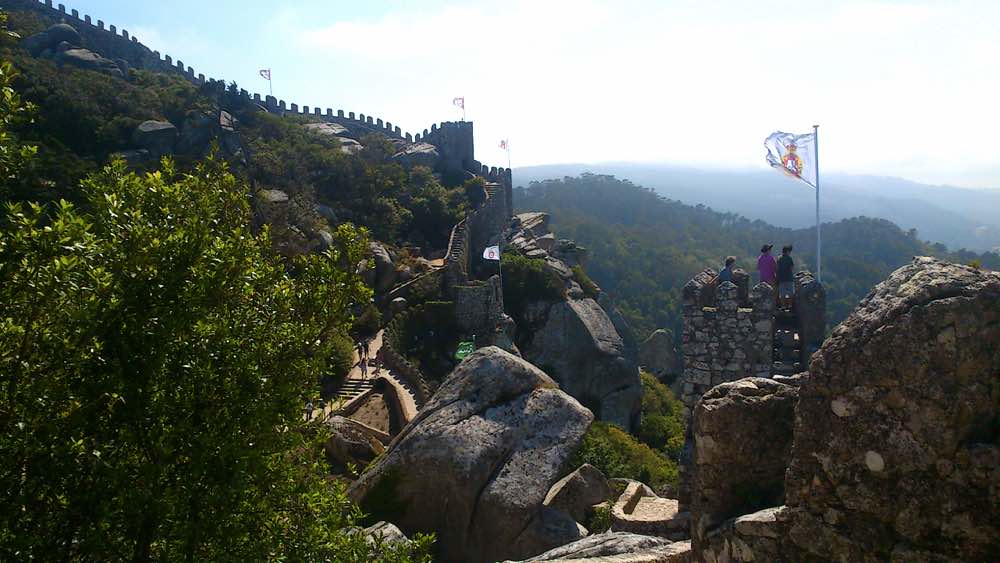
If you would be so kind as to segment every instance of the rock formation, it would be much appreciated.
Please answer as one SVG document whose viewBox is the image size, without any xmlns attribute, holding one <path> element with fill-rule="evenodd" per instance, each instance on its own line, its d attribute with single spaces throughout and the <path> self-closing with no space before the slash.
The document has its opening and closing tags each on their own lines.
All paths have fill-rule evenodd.
<svg viewBox="0 0 1000 563">
<path fill-rule="evenodd" d="M 541 367 L 559 383 L 562 389 L 585 404 L 600 419 L 613 422 L 627 429 L 637 426 L 642 390 L 636 363 L 636 348 L 629 329 L 609 298 L 595 286 L 596 295 L 592 297 L 585 292 L 566 259 L 579 266 L 586 252 L 570 241 L 551 242 L 547 215 L 543 213 L 527 213 L 515 217 L 510 237 L 511 245 L 527 257 L 541 259 L 566 285 L 566 299 L 552 303 L 532 303 L 527 307 L 531 322 L 518 326 L 519 348 L 526 359 Z"/>
<path fill-rule="evenodd" d="M 690 563 L 690 547 L 688 542 L 672 542 L 668 539 L 622 532 L 608 532 L 589 536 L 573 543 L 549 551 L 525 561 L 525 563 L 553 561 L 576 562 L 591 561 L 595 563 Z"/>
<path fill-rule="evenodd" d="M 669 376 L 675 376 L 680 372 L 681 368 L 678 355 L 672 334 L 667 329 L 658 329 L 639 345 L 638 364 L 662 381 Z"/>
<path fill-rule="evenodd" d="M 795 411 L 793 444 L 785 480 L 785 504 L 738 517 L 704 532 L 695 547 L 695 558 L 706 561 L 997 561 L 1000 551 L 1000 396 L 1000 274 L 918 257 L 875 288 L 850 317 L 837 328 L 813 357 L 808 375 L 800 379 L 799 398 Z M 716 459 L 733 459 L 748 435 L 734 432 L 711 437 Z M 698 408 L 694 425 L 702 429 L 704 409 Z M 696 452 L 705 446 L 696 440 Z"/>
<path fill-rule="evenodd" d="M 415 418 L 392 443 L 388 451 L 350 489 L 351 496 L 378 517 L 389 518 L 405 532 L 436 532 L 438 556 L 447 561 L 490 561 L 531 556 L 578 539 L 587 533 L 568 514 L 542 505 L 548 491 L 577 447 L 593 417 L 576 400 L 559 390 L 555 382 L 537 368 L 497 347 L 479 349 L 459 365 Z"/>
<path fill-rule="evenodd" d="M 334 472 L 341 473 L 346 471 L 348 464 L 352 464 L 360 469 L 385 451 L 383 444 L 359 424 L 352 420 L 341 416 L 333 416 L 323 422 L 330 429 L 331 434 L 324 445 L 325 452 Z"/>
<path fill-rule="evenodd" d="M 156 159 L 173 153 L 178 134 L 177 128 L 169 122 L 165 121 L 147 120 L 138 125 L 133 134 L 133 143 L 149 152 Z"/>
<path fill-rule="evenodd" d="M 784 479 L 792 443 L 794 411 L 798 396 L 796 387 L 761 378 L 748 378 L 716 386 L 704 395 L 696 407 L 693 419 L 694 445 L 690 508 L 692 515 L 692 542 L 697 548 L 703 540 L 704 534 L 725 520 L 763 508 L 776 506 L 784 503 Z"/>
<path fill-rule="evenodd" d="M 606 501 L 612 497 L 613 491 L 606 477 L 601 471 L 589 464 L 585 464 L 554 484 L 547 494 L 544 502 L 546 506 L 566 512 L 578 522 L 585 522 L 590 508 Z"/>
</svg>

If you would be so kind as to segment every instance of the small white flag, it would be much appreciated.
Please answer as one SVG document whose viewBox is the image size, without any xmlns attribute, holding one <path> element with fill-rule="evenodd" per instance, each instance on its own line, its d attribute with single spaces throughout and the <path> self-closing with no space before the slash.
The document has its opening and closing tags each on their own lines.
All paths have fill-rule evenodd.
<svg viewBox="0 0 1000 563">
<path fill-rule="evenodd" d="M 768 152 L 766 159 L 771 166 L 789 176 L 802 181 L 815 188 L 816 170 L 816 146 L 814 133 L 798 135 L 779 131 L 770 135 L 764 142 Z"/>
<path fill-rule="evenodd" d="M 499 145 L 502 150 L 507 150 L 508 148 L 508 142 L 505 138 L 504 140 L 501 140 Z"/>
<path fill-rule="evenodd" d="M 271 80 L 271 69 L 263 69 L 259 71 L 260 76 L 265 79 L 269 81 Z"/>
<path fill-rule="evenodd" d="M 464 110 L 465 108 L 465 98 L 463 97 L 455 97 L 453 100 L 453 105 L 454 105 Z"/>
<path fill-rule="evenodd" d="M 489 260 L 500 261 L 500 246 L 490 246 L 485 249 L 483 253 L 483 257 L 485 260 Z"/>
</svg>

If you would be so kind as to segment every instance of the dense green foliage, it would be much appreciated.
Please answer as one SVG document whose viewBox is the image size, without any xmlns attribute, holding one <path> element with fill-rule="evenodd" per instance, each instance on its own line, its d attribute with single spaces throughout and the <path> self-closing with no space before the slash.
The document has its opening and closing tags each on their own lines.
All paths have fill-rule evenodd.
<svg viewBox="0 0 1000 563">
<path fill-rule="evenodd" d="M 675 486 L 677 479 L 677 460 L 684 443 L 683 407 L 668 388 L 647 372 L 641 372 L 643 391 L 640 428 L 634 436 L 609 423 L 594 422 L 584 437 L 583 443 L 571 462 L 572 467 L 576 467 L 583 463 L 590 463 L 610 477 L 622 477 L 641 481 L 658 490 Z"/>
<path fill-rule="evenodd" d="M 512 251 L 502 253 L 501 260 L 504 303 L 507 312 L 516 320 L 520 320 L 528 304 L 532 302 L 549 302 L 556 301 L 562 298 L 564 291 L 564 284 L 557 274 L 546 266 L 542 259 L 528 258 Z"/>
<path fill-rule="evenodd" d="M 51 559 L 76 560 L 226 559 L 365 560 L 372 556 L 362 537 L 342 532 L 358 515 L 339 486 L 328 483 L 320 454 L 323 432 L 302 420 L 302 399 L 313 395 L 351 321 L 348 310 L 371 295 L 356 272 L 338 267 L 359 262 L 367 245 L 364 233 L 346 225 L 337 230 L 335 247 L 327 253 L 283 261 L 271 253 L 267 232 L 251 234 L 246 188 L 212 161 L 184 175 L 167 165 L 161 173 L 142 176 L 127 173 L 120 163 L 83 182 L 85 212 L 66 202 L 50 206 L 11 204 L 0 234 L 0 406 L 0 455 L 5 461 L 1 471 L 0 552 L 5 560 Z"/>
<path fill-rule="evenodd" d="M 429 301 L 402 313 L 393 322 L 394 337 L 399 350 L 433 383 L 441 383 L 457 364 L 454 355 L 461 338 L 454 311 L 454 303 L 450 301 Z"/>
<path fill-rule="evenodd" d="M 304 128 L 310 118 L 294 116 L 279 116 L 261 112 L 241 113 L 242 135 L 248 140 L 251 156 L 246 175 L 259 185 L 282 190 L 307 202 L 316 202 L 333 207 L 339 219 L 366 225 L 379 240 L 390 242 L 406 241 L 421 246 L 444 249 L 452 227 L 465 212 L 465 194 L 461 187 L 449 189 L 441 185 L 428 168 L 418 167 L 407 170 L 392 160 L 394 145 L 381 135 L 369 135 L 360 140 L 364 148 L 355 154 L 343 153 L 336 137 L 315 134 Z"/>
<path fill-rule="evenodd" d="M 762 243 L 793 244 L 797 269 L 814 267 L 815 229 L 792 230 L 775 227 L 760 221 L 751 221 L 731 213 L 719 213 L 703 206 L 689 206 L 660 197 L 652 191 L 610 176 L 586 175 L 536 183 L 515 190 L 515 206 L 519 209 L 550 212 L 554 229 L 563 237 L 574 239 L 589 248 L 588 273 L 611 295 L 642 339 L 657 327 L 679 329 L 680 291 L 684 284 L 705 267 L 719 269 L 726 255 L 738 256 L 737 265 L 755 274 L 757 254 Z M 987 268 L 1000 268 L 1000 254 L 947 253 L 943 246 L 927 244 L 883 219 L 857 218 L 823 226 L 824 254 L 823 280 L 828 290 L 828 310 L 831 327 L 845 318 L 867 292 L 896 268 L 910 261 L 914 255 L 934 255 L 965 263 L 977 258 Z"/>
<path fill-rule="evenodd" d="M 683 404 L 675 397 L 668 387 L 660 382 L 652 375 L 644 371 L 640 373 L 643 387 L 643 394 L 641 406 L 641 422 L 637 434 L 638 439 L 647 445 L 665 454 L 669 459 L 677 460 L 684 445 L 684 431 Z"/>
<path fill-rule="evenodd" d="M 596 285 L 583 268 L 582 266 L 577 265 L 572 268 L 574 279 L 581 287 L 584 294 L 588 297 L 597 299 L 599 291 Z"/>
<path fill-rule="evenodd" d="M 599 469 L 609 478 L 629 478 L 643 482 L 657 490 L 677 485 L 677 464 L 613 424 L 599 421 L 594 421 L 584 436 L 582 444 L 571 460 L 570 465 L 575 468 L 587 462 Z"/>
</svg>

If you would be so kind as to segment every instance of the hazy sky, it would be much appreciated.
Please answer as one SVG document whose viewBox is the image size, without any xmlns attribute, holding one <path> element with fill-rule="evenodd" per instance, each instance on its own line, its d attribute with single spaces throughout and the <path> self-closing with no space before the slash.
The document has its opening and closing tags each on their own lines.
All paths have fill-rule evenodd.
<svg viewBox="0 0 1000 563">
<path fill-rule="evenodd" d="M 472 2 L 343 0 L 259 1 L 179 0 L 155 2 L 128 0 L 63 0 L 69 7 L 129 30 L 150 47 L 178 58 L 208 76 L 236 81 L 248 90 L 266 93 L 268 84 L 256 75 L 259 68 L 273 68 L 275 95 L 289 102 L 371 114 L 414 132 L 462 115 L 450 102 L 458 95 L 466 98 L 467 118 L 476 122 L 477 158 L 491 165 L 506 165 L 498 140 L 510 138 L 514 166 L 560 162 L 659 161 L 718 167 L 764 167 L 763 139 L 775 129 L 806 133 L 814 122 L 820 124 L 821 169 L 831 171 L 898 176 L 925 182 L 1000 188 L 1000 0 L 949 0 L 929 1 L 683 0 L 517 0 Z"/>
</svg>

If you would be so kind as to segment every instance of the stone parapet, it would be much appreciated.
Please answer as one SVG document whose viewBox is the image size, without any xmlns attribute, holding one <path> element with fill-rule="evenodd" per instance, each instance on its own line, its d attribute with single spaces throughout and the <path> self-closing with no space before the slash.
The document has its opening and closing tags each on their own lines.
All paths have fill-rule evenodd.
<svg viewBox="0 0 1000 563">
<path fill-rule="evenodd" d="M 713 287 L 710 279 L 715 275 L 708 269 L 684 287 L 683 334 L 683 349 L 684 367 L 681 398 L 688 416 L 700 397 L 711 388 L 721 383 L 749 377 L 770 377 L 773 324 L 773 290 L 765 283 L 754 287 L 749 297 L 751 307 L 740 307 L 738 286 L 727 281 L 717 288 Z M 712 292 L 716 300 L 706 299 L 704 293 Z"/>
</svg>

